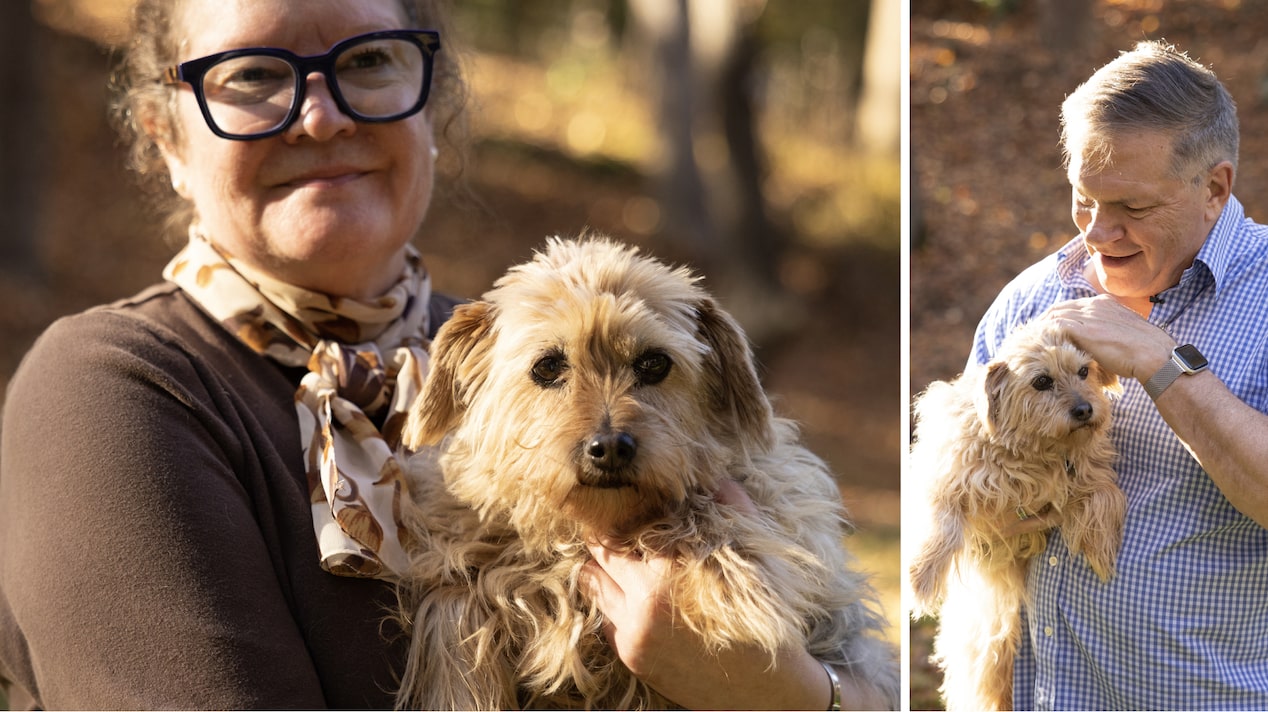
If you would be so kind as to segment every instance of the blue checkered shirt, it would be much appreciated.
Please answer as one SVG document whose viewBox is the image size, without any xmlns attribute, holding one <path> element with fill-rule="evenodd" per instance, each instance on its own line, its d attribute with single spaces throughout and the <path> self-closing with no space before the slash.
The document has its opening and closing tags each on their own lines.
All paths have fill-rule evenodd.
<svg viewBox="0 0 1268 712">
<path fill-rule="evenodd" d="M 1126 527 L 1115 578 L 1103 584 L 1081 558 L 1073 557 L 1058 535 L 1050 535 L 1046 552 L 1031 562 L 1026 586 L 1034 602 L 1023 615 L 1027 635 L 1014 668 L 1014 703 L 1017 709 L 1221 709 L 1268 710 L 1268 531 L 1234 509 L 1165 423 L 1138 381 L 1124 378 L 1125 393 L 1115 405 L 1112 438 L 1119 451 L 1118 478 L 1127 498 Z M 1149 321 L 1166 329 L 1178 343 L 1194 343 L 1209 360 L 1211 369 L 1244 403 L 1268 413 L 1268 228 L 1247 219 L 1237 198 L 1231 198 L 1192 265 L 1153 308 Z M 1088 257 L 1080 236 L 1021 274 L 1003 290 L 979 325 L 970 363 L 986 363 L 1010 329 L 1039 315 L 1054 303 L 1095 294 L 1083 273 Z"/>
</svg>

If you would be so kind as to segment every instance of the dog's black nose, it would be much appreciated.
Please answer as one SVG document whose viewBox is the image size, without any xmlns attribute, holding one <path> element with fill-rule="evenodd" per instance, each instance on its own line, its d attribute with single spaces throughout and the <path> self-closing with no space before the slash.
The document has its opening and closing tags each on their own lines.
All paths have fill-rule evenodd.
<svg viewBox="0 0 1268 712">
<path fill-rule="evenodd" d="M 1090 419 L 1093 413 L 1093 408 L 1091 404 L 1085 402 L 1081 402 L 1074 406 L 1070 412 L 1072 417 L 1077 421 L 1084 422 Z"/>
<path fill-rule="evenodd" d="M 627 432 L 604 432 L 594 436 L 586 448 L 586 454 L 597 468 L 606 471 L 612 471 L 620 469 L 630 464 L 633 460 L 637 451 L 637 440 Z"/>
</svg>

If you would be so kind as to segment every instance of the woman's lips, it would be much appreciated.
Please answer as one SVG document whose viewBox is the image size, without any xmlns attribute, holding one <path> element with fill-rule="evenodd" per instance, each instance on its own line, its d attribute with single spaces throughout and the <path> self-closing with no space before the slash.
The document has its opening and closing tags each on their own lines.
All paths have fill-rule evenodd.
<svg viewBox="0 0 1268 712">
<path fill-rule="evenodd" d="M 289 188 L 314 187 L 335 187 L 349 183 L 365 175 L 365 171 L 346 169 L 348 170 L 327 171 L 299 176 L 280 185 Z"/>
</svg>

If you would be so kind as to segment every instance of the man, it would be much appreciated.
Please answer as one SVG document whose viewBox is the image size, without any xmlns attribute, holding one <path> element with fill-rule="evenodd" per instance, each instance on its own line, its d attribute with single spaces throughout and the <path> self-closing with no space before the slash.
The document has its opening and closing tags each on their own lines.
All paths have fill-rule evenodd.
<svg viewBox="0 0 1268 712">
<path fill-rule="evenodd" d="M 1031 562 L 1027 585 L 1032 602 L 1025 614 L 1028 633 L 1014 671 L 1014 706 L 1018 709 L 1268 709 L 1268 487 L 1268 229 L 1249 220 L 1232 192 L 1238 157 L 1238 127 L 1234 102 L 1214 74 L 1170 45 L 1145 41 L 1099 70 L 1062 105 L 1062 136 L 1079 235 L 1059 251 L 1026 270 L 1004 289 L 978 326 L 972 362 L 985 363 L 1011 328 L 1036 317 L 1056 320 L 1086 352 L 1124 379 L 1125 393 L 1116 406 L 1112 436 L 1119 451 L 1117 470 L 1129 502 L 1117 576 L 1104 584 L 1053 535 L 1045 553 Z M 1016 523 L 1028 527 L 1060 526 L 1057 514 Z"/>
</svg>

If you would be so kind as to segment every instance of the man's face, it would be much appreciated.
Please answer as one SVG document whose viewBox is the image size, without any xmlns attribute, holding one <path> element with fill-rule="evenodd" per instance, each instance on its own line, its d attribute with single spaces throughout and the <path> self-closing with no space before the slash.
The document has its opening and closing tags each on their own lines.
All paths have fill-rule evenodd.
<svg viewBox="0 0 1268 712">
<path fill-rule="evenodd" d="M 1177 284 L 1184 270 L 1189 267 L 1221 212 L 1231 184 L 1231 173 L 1226 186 L 1213 179 L 1214 170 L 1193 168 L 1193 175 L 1174 176 L 1171 169 L 1172 143 L 1170 136 L 1161 132 L 1122 133 L 1111 140 L 1112 154 L 1103 165 L 1087 164 L 1077 157 L 1072 159 L 1068 176 L 1072 187 L 1072 218 L 1084 237 L 1095 278 L 1105 292 L 1124 299 L 1145 299 Z"/>
</svg>

